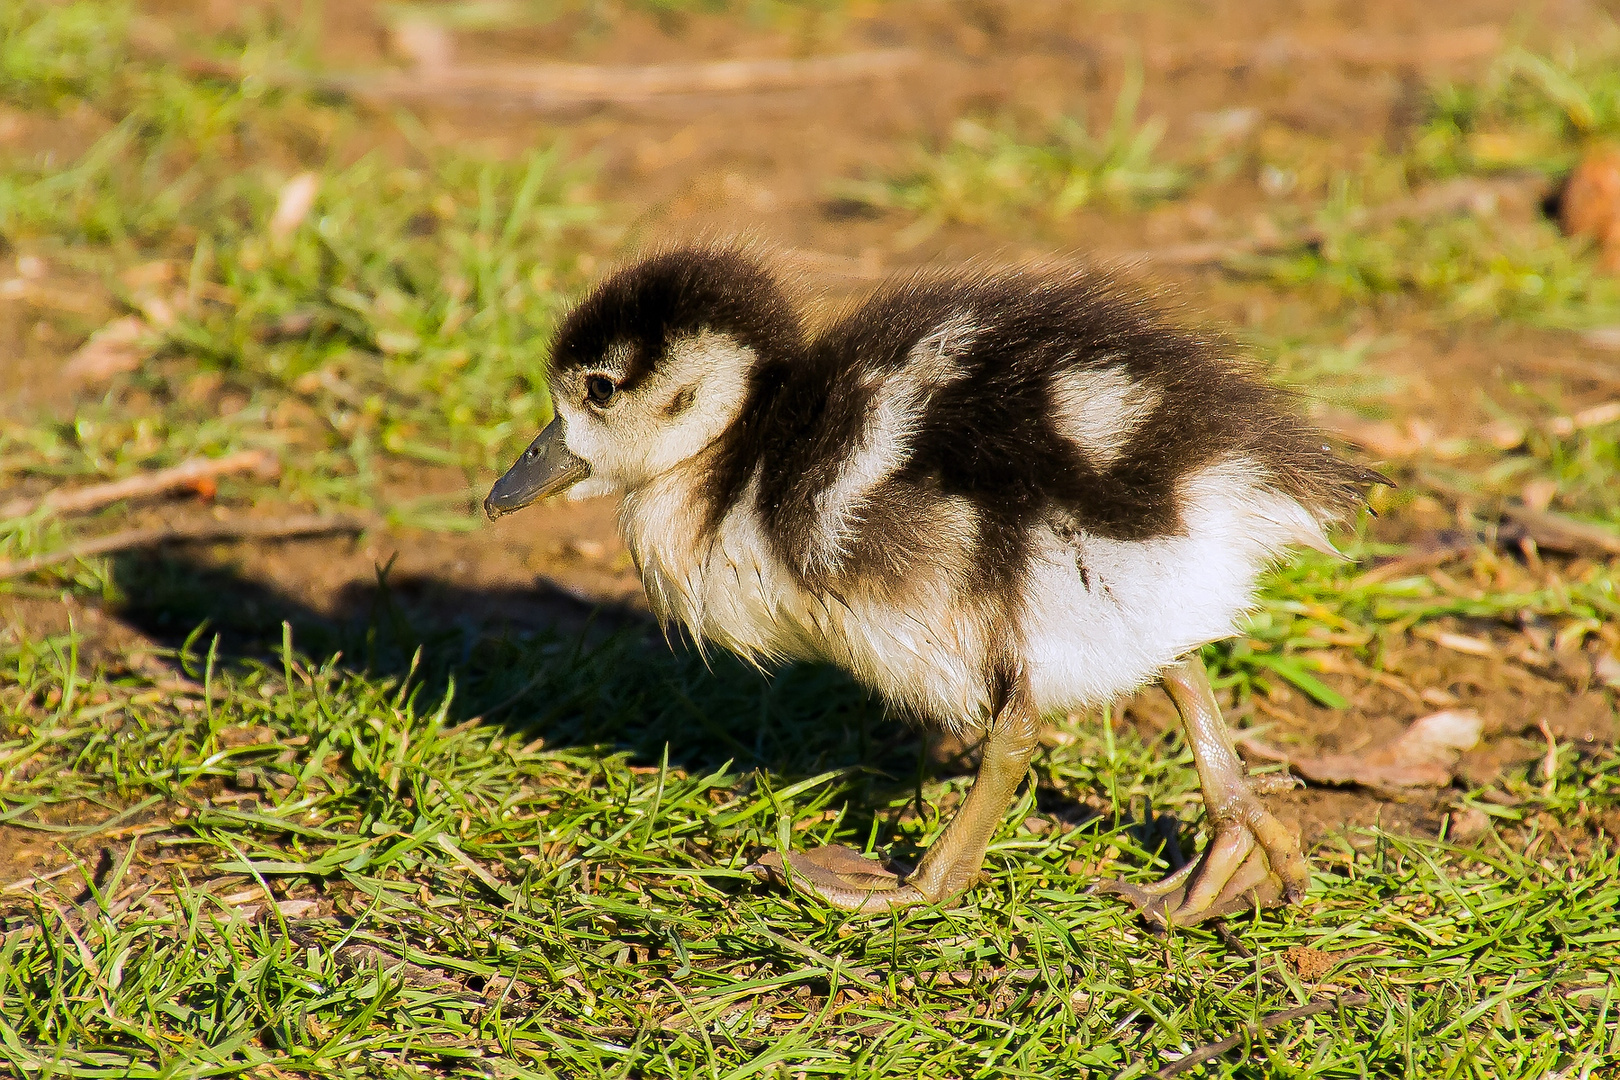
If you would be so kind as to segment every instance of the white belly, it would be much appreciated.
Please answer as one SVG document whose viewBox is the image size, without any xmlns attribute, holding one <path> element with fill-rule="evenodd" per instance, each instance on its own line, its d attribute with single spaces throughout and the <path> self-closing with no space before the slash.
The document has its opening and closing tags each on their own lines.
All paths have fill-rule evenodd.
<svg viewBox="0 0 1620 1080">
<path fill-rule="evenodd" d="M 1103 703 L 1136 689 L 1193 648 L 1233 635 L 1240 617 L 1253 607 L 1259 574 L 1292 543 L 1332 550 L 1315 518 L 1290 498 L 1252 486 L 1252 471 L 1235 463 L 1213 466 L 1191 477 L 1183 487 L 1183 535 L 1142 541 L 1122 541 L 1083 535 L 1073 547 L 1049 531 L 1042 536 L 1026 594 L 1022 652 L 1036 702 L 1043 711 L 1078 708 Z"/>
</svg>

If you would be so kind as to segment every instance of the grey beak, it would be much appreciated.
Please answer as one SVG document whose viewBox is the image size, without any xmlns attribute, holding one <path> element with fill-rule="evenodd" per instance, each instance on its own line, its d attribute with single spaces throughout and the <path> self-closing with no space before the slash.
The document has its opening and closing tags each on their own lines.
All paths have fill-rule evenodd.
<svg viewBox="0 0 1620 1080">
<path fill-rule="evenodd" d="M 538 500 L 561 492 L 589 476 L 589 464 L 569 451 L 565 443 L 561 417 L 552 420 L 506 473 L 495 483 L 484 503 L 485 512 L 491 520 L 520 509 Z"/>
</svg>

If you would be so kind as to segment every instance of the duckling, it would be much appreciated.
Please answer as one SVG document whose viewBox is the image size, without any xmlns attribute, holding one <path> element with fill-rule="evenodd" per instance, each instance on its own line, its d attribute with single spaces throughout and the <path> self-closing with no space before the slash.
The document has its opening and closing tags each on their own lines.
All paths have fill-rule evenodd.
<svg viewBox="0 0 1620 1080">
<path fill-rule="evenodd" d="M 908 873 L 837 845 L 800 853 L 768 853 L 749 869 L 851 911 L 873 913 L 955 897 L 979 875 L 990 839 L 1031 765 L 1042 715 L 1100 705 L 1159 678 L 1176 704 L 1194 755 L 1213 837 L 1198 860 L 1153 886 L 1103 883 L 1160 924 L 1181 924 L 1304 896 L 1309 873 L 1297 838 L 1264 807 L 1271 786 L 1245 775 L 1197 650 L 1230 634 L 1255 601 L 1258 576 L 1293 545 L 1333 551 L 1324 530 L 1353 516 L 1378 474 L 1341 460 L 1291 409 L 1287 396 L 1251 375 L 1220 342 L 1182 330 L 1098 272 L 1020 270 L 923 274 L 890 282 L 813 334 L 764 260 L 748 248 L 712 244 L 664 251 L 607 277 L 561 323 L 548 376 L 555 417 L 493 488 L 484 506 L 491 519 L 562 491 L 619 496 L 621 528 L 657 617 L 763 666 L 799 659 L 838 664 L 905 713 L 983 746 L 976 782 L 944 831 Z"/>
</svg>

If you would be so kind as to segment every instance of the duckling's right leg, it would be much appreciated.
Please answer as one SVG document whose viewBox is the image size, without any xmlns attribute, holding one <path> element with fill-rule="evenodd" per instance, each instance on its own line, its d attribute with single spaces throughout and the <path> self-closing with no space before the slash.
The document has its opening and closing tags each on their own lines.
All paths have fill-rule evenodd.
<svg viewBox="0 0 1620 1080">
<path fill-rule="evenodd" d="M 966 889 L 981 871 L 989 842 L 1027 772 L 1037 744 L 1040 720 L 1022 678 L 1012 680 L 986 738 L 979 771 L 972 789 L 942 834 L 928 849 L 914 872 L 902 876 L 842 845 L 832 845 L 801 853 L 768 852 L 750 869 L 762 878 L 813 893 L 835 907 L 865 913 L 881 913 L 891 909 L 946 900 Z"/>
<path fill-rule="evenodd" d="M 1100 889 L 1125 896 L 1150 919 L 1163 924 L 1186 925 L 1248 908 L 1302 900 L 1310 877 L 1297 837 L 1265 809 L 1258 796 L 1294 786 L 1289 777 L 1250 778 L 1236 753 L 1201 661 L 1196 654 L 1167 669 L 1162 681 L 1180 712 L 1199 776 L 1213 835 L 1201 859 L 1159 882 L 1145 887 L 1119 881 L 1102 882 Z"/>
</svg>

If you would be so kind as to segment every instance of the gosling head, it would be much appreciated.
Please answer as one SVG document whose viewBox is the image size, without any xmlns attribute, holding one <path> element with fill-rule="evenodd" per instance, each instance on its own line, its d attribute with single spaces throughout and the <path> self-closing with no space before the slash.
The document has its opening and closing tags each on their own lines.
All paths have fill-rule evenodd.
<svg viewBox="0 0 1620 1080">
<path fill-rule="evenodd" d="M 802 346 L 798 317 L 773 277 L 758 261 L 733 248 L 684 248 L 660 254 L 613 274 L 566 317 L 554 343 L 548 383 L 555 417 L 491 491 L 484 506 L 491 519 L 572 488 L 582 494 L 606 494 L 636 489 L 698 457 L 718 440 L 746 408 L 757 382 L 772 365 L 788 361 Z"/>
</svg>

